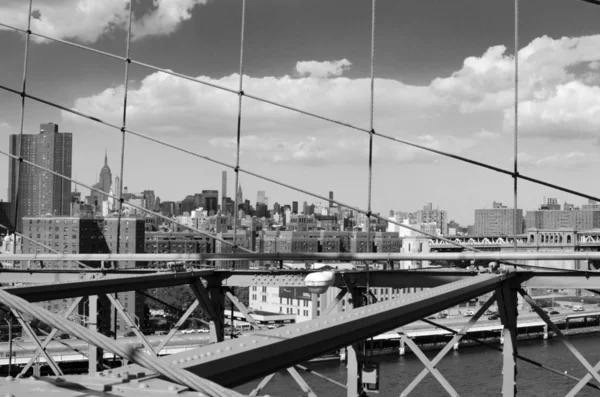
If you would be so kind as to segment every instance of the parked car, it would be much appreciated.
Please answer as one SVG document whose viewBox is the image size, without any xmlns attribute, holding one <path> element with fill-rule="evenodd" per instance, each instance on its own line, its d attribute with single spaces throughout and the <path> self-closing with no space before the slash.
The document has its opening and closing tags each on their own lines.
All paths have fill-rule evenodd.
<svg viewBox="0 0 600 397">
<path fill-rule="evenodd" d="M 124 337 L 132 337 L 136 336 L 135 332 L 131 331 L 130 331 L 126 333 L 125 332 Z"/>
<path fill-rule="evenodd" d="M 583 306 L 579 305 L 574 305 L 573 307 L 573 311 L 583 311 L 585 310 Z"/>
<path fill-rule="evenodd" d="M 181 331 L 182 334 L 192 334 L 197 332 L 197 330 L 193 329 L 186 329 Z"/>
<path fill-rule="evenodd" d="M 499 314 L 496 313 L 488 317 L 488 320 L 496 320 L 500 318 Z"/>
<path fill-rule="evenodd" d="M 438 316 L 439 319 L 446 319 L 448 317 L 447 313 L 439 313 Z"/>
<path fill-rule="evenodd" d="M 465 311 L 464 317 L 470 317 L 474 316 L 474 312 L 470 310 L 469 309 L 466 313 Z"/>
<path fill-rule="evenodd" d="M 557 315 L 561 313 L 555 310 L 553 310 L 548 313 L 551 315 Z"/>
</svg>

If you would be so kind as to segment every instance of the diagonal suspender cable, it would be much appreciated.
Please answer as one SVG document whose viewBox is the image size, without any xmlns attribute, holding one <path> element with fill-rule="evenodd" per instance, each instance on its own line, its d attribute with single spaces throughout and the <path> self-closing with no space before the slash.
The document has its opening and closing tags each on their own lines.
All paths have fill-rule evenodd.
<svg viewBox="0 0 600 397">
<path fill-rule="evenodd" d="M 220 242 L 225 244 L 232 245 L 232 243 L 226 240 L 220 238 L 202 230 L 196 229 L 190 226 L 174 220 L 168 217 L 129 202 L 127 202 L 128 206 L 139 210 L 159 218 L 186 228 Z M 49 169 L 24 159 L 21 161 L 38 169 L 45 171 L 69 181 L 73 183 L 97 193 L 104 194 L 109 197 L 114 199 L 118 199 L 116 196 L 105 193 L 99 189 L 92 187 Z M 17 156 L 0 149 L 0 153 L 6 156 L 14 159 L 18 159 Z M 248 253 L 253 253 L 253 251 L 240 247 L 239 249 Z"/>
<path fill-rule="evenodd" d="M 240 49 L 239 72 L 238 114 L 237 119 L 236 155 L 236 167 L 234 168 L 235 176 L 235 187 L 234 192 L 235 196 L 233 214 L 234 221 L 233 228 L 233 252 L 236 252 L 237 242 L 238 210 L 239 175 L 240 156 L 241 136 L 242 98 L 243 100 L 243 67 L 244 51 L 245 29 L 246 5 L 246 0 L 242 0 L 241 32 L 240 37 Z M 233 262 L 231 267 L 235 267 L 235 262 Z"/>
<path fill-rule="evenodd" d="M 125 346 L 101 334 L 89 330 L 83 326 L 69 321 L 65 321 L 62 317 L 33 304 L 4 290 L 0 289 L 0 301 L 10 308 L 34 317 L 56 328 L 75 336 L 80 339 L 109 351 L 151 370 L 167 378 L 178 382 L 194 390 L 216 397 L 240 396 L 240 394 L 194 374 L 186 370 L 167 364 L 156 357 L 129 349 Z"/>
<path fill-rule="evenodd" d="M 124 88 L 123 106 L 121 135 L 121 149 L 120 168 L 119 191 L 114 193 L 118 195 L 118 212 L 116 248 L 117 255 L 120 251 L 121 235 L 121 226 L 123 199 L 123 180 L 124 172 L 125 150 L 126 132 L 127 110 L 128 85 L 129 81 L 130 52 L 132 27 L 133 5 L 133 1 L 129 1 L 129 14 L 127 35 L 126 42 L 126 56 L 125 65 Z"/>
<path fill-rule="evenodd" d="M 518 121 L 518 112 L 519 90 L 519 81 L 518 77 L 519 71 L 518 67 L 519 39 L 519 0 L 514 0 L 514 80 L 514 153 L 513 176 L 514 204 L 513 216 L 514 234 L 514 249 L 517 250 L 517 237 L 520 227 L 517 223 L 518 219 L 517 215 L 518 201 Z"/>
<path fill-rule="evenodd" d="M 30 0 L 28 10 L 28 18 L 25 43 L 24 58 L 21 90 L 20 125 L 18 144 L 18 161 L 12 161 L 16 168 L 15 193 L 11 192 L 12 197 L 8 198 L 14 201 L 14 228 L 15 230 L 19 229 L 19 203 L 21 179 L 21 160 L 23 156 L 23 134 L 24 126 L 26 90 L 28 64 L 29 48 L 31 33 L 32 4 L 33 0 Z M 13 253 L 16 253 L 16 238 L 13 247 Z"/>
</svg>

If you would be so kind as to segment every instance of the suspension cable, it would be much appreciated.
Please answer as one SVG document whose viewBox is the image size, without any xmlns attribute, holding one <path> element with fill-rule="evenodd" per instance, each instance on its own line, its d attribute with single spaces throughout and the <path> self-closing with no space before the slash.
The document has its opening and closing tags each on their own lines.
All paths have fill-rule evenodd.
<svg viewBox="0 0 600 397">
<path fill-rule="evenodd" d="M 373 248 L 371 244 L 371 223 L 372 201 L 372 186 L 373 146 L 374 124 L 374 90 L 375 74 L 374 70 L 375 66 L 375 53 L 376 11 L 376 0 L 372 0 L 371 25 L 371 39 L 370 48 L 371 52 L 370 61 L 370 107 L 369 130 L 368 175 L 368 197 L 366 221 L 367 229 L 367 252 L 372 252 Z M 367 291 L 369 291 L 370 285 L 370 280 L 369 273 L 370 267 L 367 263 L 366 270 L 367 268 Z"/>
<path fill-rule="evenodd" d="M 122 119 L 121 138 L 121 151 L 120 166 L 119 191 L 113 193 L 118 194 L 118 215 L 117 226 L 116 249 L 117 255 L 120 251 L 121 235 L 121 223 L 123 208 L 123 199 L 124 171 L 125 153 L 126 133 L 127 111 L 127 104 L 129 81 L 130 53 L 132 25 L 133 9 L 133 1 L 129 0 L 129 14 L 127 35 L 126 42 L 126 53 L 125 68 L 124 85 L 123 108 Z M 115 263 L 115 268 L 117 267 L 117 263 Z"/>
<path fill-rule="evenodd" d="M 242 111 L 243 89 L 243 70 L 245 30 L 246 6 L 246 0 L 242 0 L 241 30 L 240 37 L 239 77 L 239 84 L 237 125 L 236 146 L 236 166 L 234 169 L 235 177 L 234 192 L 235 196 L 233 214 L 234 221 L 233 226 L 233 241 L 234 243 L 232 252 L 236 252 L 237 244 L 238 209 L 239 177 L 240 154 L 241 140 L 241 125 Z M 232 268 L 235 268 L 235 262 L 232 263 Z M 223 204 L 225 198 L 223 196 Z"/>
<path fill-rule="evenodd" d="M 19 217 L 19 210 L 21 177 L 21 160 L 23 156 L 23 137 L 25 110 L 25 102 L 26 96 L 24 95 L 26 91 L 28 66 L 29 48 L 31 33 L 32 5 L 33 0 L 29 0 L 28 14 L 25 44 L 23 69 L 21 90 L 20 113 L 20 126 L 18 140 L 18 161 L 12 161 L 12 162 L 16 168 L 16 175 L 14 187 L 16 192 L 10 192 L 15 196 L 8 198 L 14 201 L 14 230 L 20 229 L 19 224 L 21 220 Z M 16 253 L 16 234 L 13 246 L 13 253 Z M 11 138 L 11 144 L 13 141 Z"/>
<path fill-rule="evenodd" d="M 513 180 L 514 202 L 513 216 L 514 238 L 514 250 L 517 251 L 517 239 L 518 231 L 520 228 L 517 223 L 518 219 L 517 215 L 518 201 L 518 137 L 519 133 L 518 128 L 518 112 L 519 90 L 519 70 L 518 66 L 519 40 L 519 0 L 514 0 L 514 149 Z"/>
</svg>

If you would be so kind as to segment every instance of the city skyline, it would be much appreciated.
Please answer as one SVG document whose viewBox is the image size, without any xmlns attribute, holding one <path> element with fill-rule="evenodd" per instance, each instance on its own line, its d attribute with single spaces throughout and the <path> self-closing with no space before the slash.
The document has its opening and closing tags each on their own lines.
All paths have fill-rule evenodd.
<svg viewBox="0 0 600 397">
<path fill-rule="evenodd" d="M 375 89 L 375 131 L 403 138 L 510 169 L 512 164 L 512 4 L 504 3 L 486 6 L 488 16 L 462 23 L 463 18 L 482 13 L 481 6 L 463 1 L 430 9 L 420 4 L 379 4 L 377 11 Z M 521 6 L 521 117 L 520 166 L 523 173 L 598 196 L 598 187 L 589 186 L 600 160 L 596 152 L 599 53 L 596 8 L 585 4 L 534 0 Z M 339 3 L 319 4 L 323 18 L 314 18 L 310 4 L 253 3 L 248 6 L 244 91 L 361 126 L 368 126 L 370 5 L 351 0 L 339 8 Z M 243 103 L 241 167 L 327 197 L 328 191 L 336 191 L 336 200 L 367 209 L 367 135 L 245 99 Z M 225 1 L 203 2 L 185 0 L 179 14 L 158 22 L 165 10 L 142 4 L 136 16 L 131 57 L 235 89 L 238 82 L 240 4 Z M 373 207 L 374 212 L 418 209 L 424 202 L 434 201 L 461 225 L 473 223 L 473 208 L 484 208 L 497 199 L 512 208 L 511 178 L 388 142 L 375 137 Z M 131 67 L 128 127 L 235 166 L 236 96 L 138 67 Z M 33 40 L 30 50 L 28 90 L 33 94 L 119 125 L 121 117 L 123 64 L 58 44 Z M 164 201 L 178 201 L 189 192 L 189 170 L 201 170 L 203 186 L 218 187 L 222 168 L 128 136 L 123 184 L 136 192 L 152 187 Z M 41 0 L 33 29 L 120 54 L 124 52 L 123 7 L 109 3 L 68 23 L 75 0 L 62 0 L 50 6 Z M 32 133 L 38 124 L 52 120 L 68 131 L 74 131 L 73 172 L 81 182 L 93 181 L 98 171 L 94 160 L 106 149 L 110 158 L 120 158 L 120 133 L 27 100 L 24 133 Z M 13 32 L 0 30 L 0 48 L 6 56 L 1 62 L 0 82 L 14 88 L 22 73 L 23 39 Z M 267 191 L 270 203 L 319 200 L 241 174 L 240 181 L 247 192 Z M 520 181 L 519 208 L 535 208 L 543 195 L 580 204 L 585 200 Z M 19 132 L 19 101 L 3 91 L 0 97 L 0 137 Z M 26 4 L 0 4 L 0 10 L 23 28 Z M 65 61 L 79 70 L 76 74 L 63 73 Z M 429 24 L 415 24 L 416 17 L 428 16 Z M 191 55 L 187 48 L 193 39 L 198 50 Z M 293 14 L 296 23 L 286 23 Z M 210 38 L 219 37 L 219 46 Z"/>
</svg>

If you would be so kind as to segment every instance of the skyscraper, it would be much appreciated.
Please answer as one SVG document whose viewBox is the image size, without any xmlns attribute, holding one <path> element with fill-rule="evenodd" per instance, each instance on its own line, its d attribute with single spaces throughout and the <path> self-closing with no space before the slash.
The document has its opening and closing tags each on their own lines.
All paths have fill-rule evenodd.
<svg viewBox="0 0 600 397">
<path fill-rule="evenodd" d="M 90 195 L 96 197 L 99 206 L 104 201 L 108 199 L 107 195 L 111 191 L 112 183 L 112 174 L 109 166 L 107 160 L 107 154 L 105 150 L 105 159 L 104 164 L 100 171 L 98 183 L 94 184 L 93 187 L 107 194 L 105 194 L 100 193 L 96 191 L 91 191 Z M 119 196 L 120 192 L 113 191 L 114 196 Z"/>
<path fill-rule="evenodd" d="M 69 215 L 70 211 L 71 182 L 63 178 L 25 163 L 20 163 L 19 180 L 17 180 L 17 160 L 10 158 L 9 163 L 9 188 L 8 195 L 12 204 L 11 215 L 17 217 L 17 229 L 22 230 L 22 216 L 38 216 L 47 214 L 58 215 Z M 36 135 L 23 135 L 21 140 L 20 136 L 15 134 L 10 136 L 9 147 L 10 153 L 16 156 L 21 155 L 23 159 L 70 178 L 72 170 L 72 133 L 58 133 L 58 125 L 53 123 L 40 124 L 40 133 Z"/>
<path fill-rule="evenodd" d="M 329 208 L 334 207 L 334 204 L 332 200 L 334 199 L 334 193 L 333 191 L 329 191 Z"/>
<path fill-rule="evenodd" d="M 225 199 L 227 196 L 227 171 L 223 170 L 225 171 L 222 171 L 222 180 L 221 201 L 221 210 L 224 214 L 226 210 L 225 205 Z"/>
<path fill-rule="evenodd" d="M 257 196 L 257 204 L 264 204 L 265 196 L 265 191 L 258 191 Z"/>
</svg>

